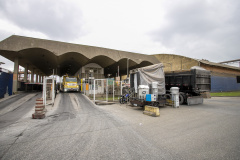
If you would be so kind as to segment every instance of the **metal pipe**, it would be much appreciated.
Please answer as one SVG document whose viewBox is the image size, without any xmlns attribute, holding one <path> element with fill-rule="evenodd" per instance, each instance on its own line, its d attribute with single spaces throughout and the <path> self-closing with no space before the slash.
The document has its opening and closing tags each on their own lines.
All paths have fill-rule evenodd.
<svg viewBox="0 0 240 160">
<path fill-rule="evenodd" d="M 114 85 L 115 81 L 113 81 L 113 102 L 114 100 Z"/>
<path fill-rule="evenodd" d="M 233 60 L 220 62 L 218 63 L 224 63 L 235 62 L 239 61 L 240 64 L 240 59 L 235 59 L 237 60 Z"/>
<path fill-rule="evenodd" d="M 108 80 L 107 78 L 106 89 L 106 100 L 108 103 Z"/>
<path fill-rule="evenodd" d="M 54 105 L 55 91 L 55 81 L 53 76 L 52 81 L 52 105 Z"/>
<path fill-rule="evenodd" d="M 129 58 L 127 58 L 127 79 L 128 77 L 128 72 L 129 62 Z"/>
<path fill-rule="evenodd" d="M 121 87 L 120 85 L 121 91 L 120 90 L 121 94 L 122 96 L 122 81 L 120 81 L 120 83 Z"/>
</svg>

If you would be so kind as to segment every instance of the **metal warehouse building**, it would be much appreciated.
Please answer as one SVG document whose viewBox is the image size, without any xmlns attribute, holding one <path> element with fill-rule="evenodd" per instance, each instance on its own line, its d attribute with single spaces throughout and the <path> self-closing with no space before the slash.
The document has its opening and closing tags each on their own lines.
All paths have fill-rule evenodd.
<svg viewBox="0 0 240 160">
<path fill-rule="evenodd" d="M 31 70 L 31 82 L 42 82 L 42 76 L 48 76 L 53 74 L 53 69 L 55 70 L 55 74 L 61 76 L 67 73 L 71 75 L 75 75 L 77 74 L 81 77 L 88 75 L 90 70 L 97 74 L 98 78 L 115 77 L 119 71 L 120 76 L 126 75 L 130 69 L 132 69 L 147 66 L 152 64 L 163 63 L 165 72 L 183 70 L 188 70 L 194 66 L 199 66 L 211 71 L 212 73 L 212 79 L 211 84 L 212 88 L 212 92 L 240 90 L 239 76 L 240 76 L 240 68 L 211 62 L 204 60 L 199 60 L 177 55 L 167 54 L 147 55 L 110 49 L 90 46 L 47 40 L 13 35 L 0 42 L 0 55 L 14 62 L 13 83 L 13 91 L 16 92 L 18 88 L 18 69 L 19 65 L 25 68 L 24 81 L 27 81 L 28 74 L 27 70 Z M 33 77 L 37 77 L 35 81 L 34 81 Z"/>
</svg>

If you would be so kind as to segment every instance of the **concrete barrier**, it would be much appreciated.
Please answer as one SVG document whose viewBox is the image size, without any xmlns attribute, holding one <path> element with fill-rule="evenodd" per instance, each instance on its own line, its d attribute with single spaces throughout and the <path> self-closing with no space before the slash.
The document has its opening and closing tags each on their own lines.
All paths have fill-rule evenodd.
<svg viewBox="0 0 240 160">
<path fill-rule="evenodd" d="M 203 97 L 199 96 L 195 96 L 193 97 L 188 97 L 187 100 L 187 104 L 189 105 L 202 104 L 203 102 Z"/>
<path fill-rule="evenodd" d="M 156 117 L 160 116 L 159 108 L 157 107 L 149 106 L 145 106 L 144 109 L 143 114 L 144 114 Z"/>
</svg>

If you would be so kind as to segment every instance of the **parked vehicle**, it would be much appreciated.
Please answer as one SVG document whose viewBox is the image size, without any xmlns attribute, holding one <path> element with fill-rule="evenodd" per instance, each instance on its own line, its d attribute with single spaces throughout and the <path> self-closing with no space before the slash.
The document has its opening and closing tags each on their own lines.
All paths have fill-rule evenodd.
<svg viewBox="0 0 240 160">
<path fill-rule="evenodd" d="M 146 105 L 159 106 L 164 106 L 167 99 L 173 100 L 170 90 L 171 87 L 179 87 L 179 104 L 187 103 L 190 104 L 198 104 L 203 103 L 203 99 L 200 95 L 205 92 L 209 92 L 211 88 L 211 72 L 199 67 L 192 67 L 191 70 L 185 71 L 177 71 L 164 73 L 163 69 L 163 65 L 160 63 L 153 65 L 149 66 L 135 69 L 130 71 L 130 90 L 134 90 L 130 95 L 130 103 L 134 106 L 140 106 L 142 107 Z"/>
<path fill-rule="evenodd" d="M 64 75 L 63 78 L 63 80 L 61 86 L 61 91 L 63 92 L 74 91 L 78 92 L 80 91 L 79 89 L 79 85 L 77 83 L 77 77 L 69 77 L 68 75 Z"/>
<path fill-rule="evenodd" d="M 142 107 L 146 105 L 160 106 L 164 106 L 166 103 L 166 98 L 165 93 L 166 95 L 165 84 L 165 78 L 163 69 L 163 65 L 164 64 L 161 63 L 157 64 L 145 67 L 135 69 L 130 71 L 130 90 L 134 91 L 130 94 L 130 103 L 134 106 L 140 106 Z M 150 99 L 152 100 L 147 100 L 146 98 L 147 96 L 154 97 Z"/>
<path fill-rule="evenodd" d="M 211 86 L 211 72 L 199 67 L 192 67 L 192 69 L 187 71 L 182 71 L 166 72 L 165 75 L 166 92 L 169 97 L 170 95 L 170 88 L 173 87 L 179 87 L 179 103 L 181 104 L 186 103 L 188 102 L 188 98 L 193 98 L 200 95 L 205 92 L 210 92 Z"/>
</svg>

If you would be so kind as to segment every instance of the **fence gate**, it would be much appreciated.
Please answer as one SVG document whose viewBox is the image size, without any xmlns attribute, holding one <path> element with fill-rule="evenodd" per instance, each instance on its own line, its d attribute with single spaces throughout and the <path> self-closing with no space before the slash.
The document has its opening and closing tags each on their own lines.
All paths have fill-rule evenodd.
<svg viewBox="0 0 240 160">
<path fill-rule="evenodd" d="M 119 97 L 122 93 L 121 88 L 122 88 L 121 86 L 122 82 L 120 81 L 115 81 L 112 79 L 94 79 L 93 86 L 93 92 L 92 96 L 90 93 L 89 97 L 94 101 L 100 101 L 109 102 L 118 101 Z"/>
</svg>

